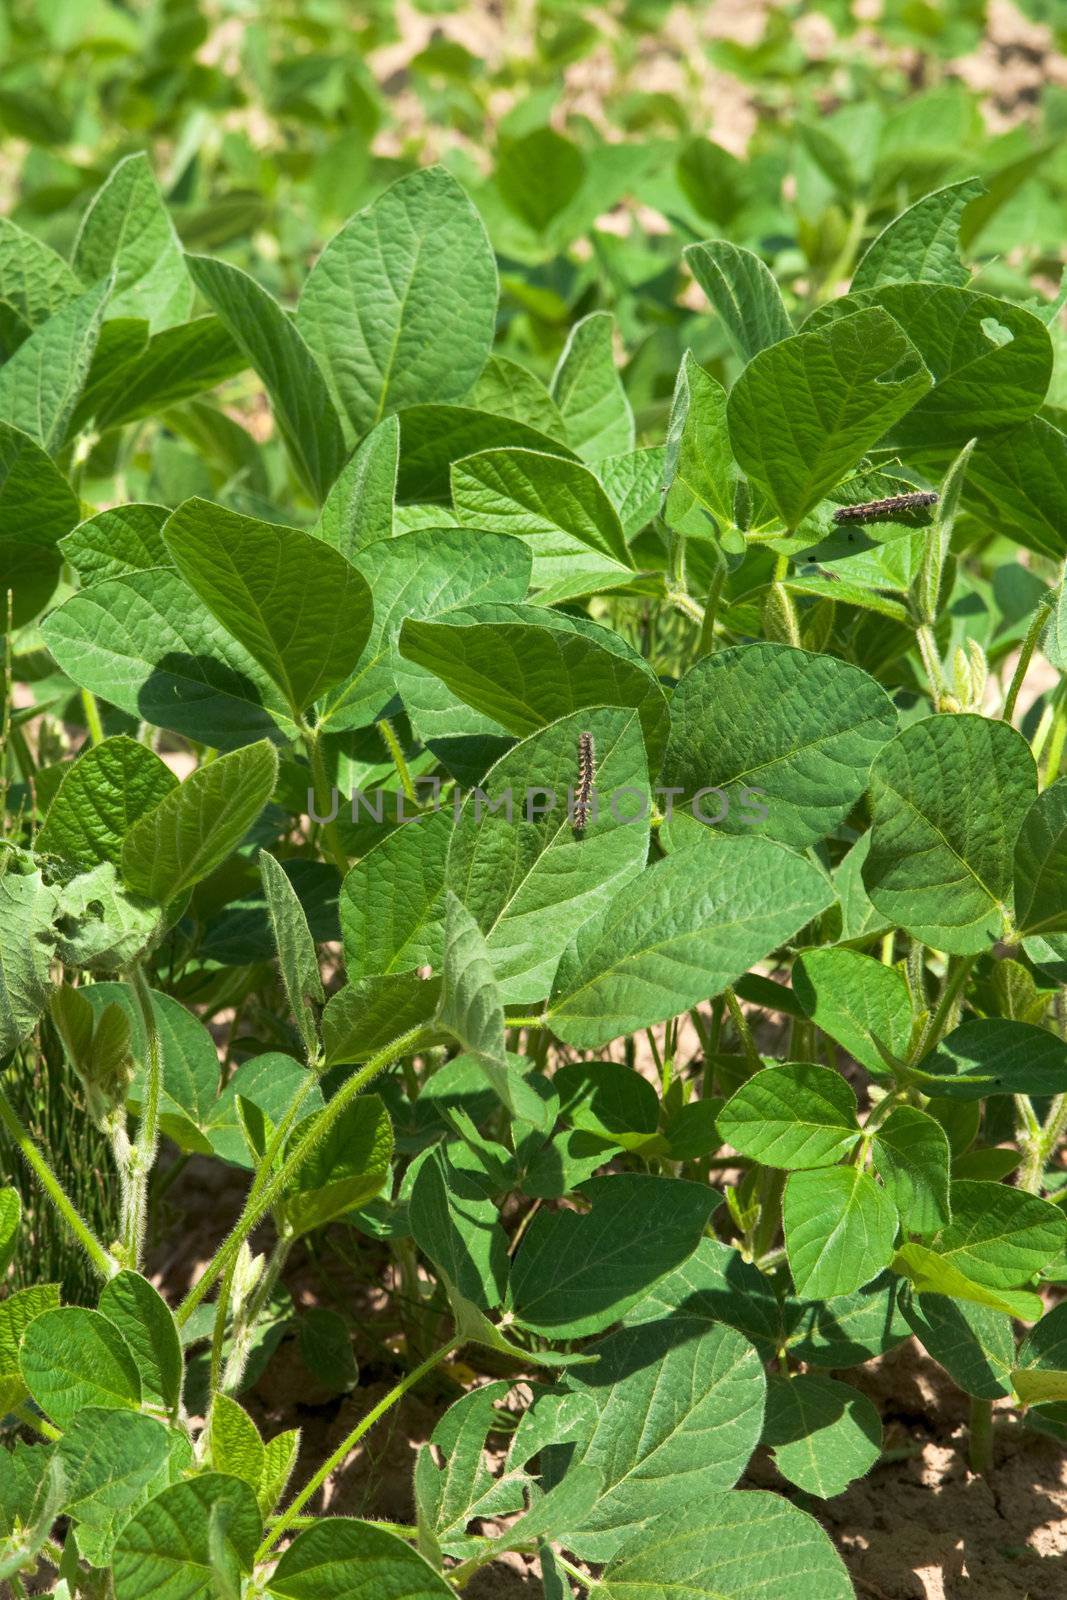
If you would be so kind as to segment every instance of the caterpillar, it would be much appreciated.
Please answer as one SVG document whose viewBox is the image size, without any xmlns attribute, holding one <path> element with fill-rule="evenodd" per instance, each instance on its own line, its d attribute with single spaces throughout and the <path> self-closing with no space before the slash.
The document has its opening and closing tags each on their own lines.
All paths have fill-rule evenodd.
<svg viewBox="0 0 1067 1600">
<path fill-rule="evenodd" d="M 590 732 L 584 731 L 578 737 L 578 779 L 575 791 L 573 820 L 574 830 L 579 835 L 584 832 L 588 820 L 595 776 L 595 748 L 593 736 Z"/>
<path fill-rule="evenodd" d="M 832 520 L 836 524 L 851 522 L 870 522 L 917 510 L 937 503 L 939 497 L 936 492 L 925 491 L 899 495 L 865 503 L 839 507 L 833 514 Z"/>
</svg>

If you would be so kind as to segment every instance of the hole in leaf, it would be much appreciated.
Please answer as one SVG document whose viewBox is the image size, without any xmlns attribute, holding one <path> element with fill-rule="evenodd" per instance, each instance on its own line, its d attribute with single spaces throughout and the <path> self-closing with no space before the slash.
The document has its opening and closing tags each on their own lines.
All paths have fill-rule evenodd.
<svg viewBox="0 0 1067 1600">
<path fill-rule="evenodd" d="M 1013 342 L 1014 335 L 1010 329 L 993 317 L 988 317 L 981 320 L 980 326 L 982 332 L 992 345 L 1002 347 Z"/>
</svg>

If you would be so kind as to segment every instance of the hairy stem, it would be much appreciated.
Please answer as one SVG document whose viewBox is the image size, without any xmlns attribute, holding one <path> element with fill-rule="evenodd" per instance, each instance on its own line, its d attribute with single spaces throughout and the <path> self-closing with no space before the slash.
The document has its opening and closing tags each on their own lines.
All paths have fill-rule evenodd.
<svg viewBox="0 0 1067 1600">
<path fill-rule="evenodd" d="M 370 1058 L 361 1070 L 352 1075 L 327 1105 L 310 1132 L 287 1157 L 276 1174 L 256 1194 L 254 1185 L 248 1196 L 240 1218 L 176 1313 L 179 1325 L 183 1325 L 214 1283 L 229 1267 L 236 1257 L 243 1243 L 276 1202 L 290 1182 L 361 1090 L 384 1069 L 419 1047 L 425 1036 L 423 1027 L 415 1027 Z"/>
<path fill-rule="evenodd" d="M 331 802 L 332 786 L 329 782 L 322 751 L 319 730 L 305 725 L 302 729 L 302 738 L 311 768 L 316 811 L 319 816 L 331 818 L 321 826 L 331 855 L 343 878 L 348 872 L 348 859 L 338 832 Z"/>
<path fill-rule="evenodd" d="M 141 1117 L 128 1166 L 130 1190 L 128 1201 L 127 1230 L 124 1240 L 127 1265 L 138 1269 L 143 1253 L 147 1219 L 147 1200 L 149 1180 L 156 1157 L 159 1139 L 159 1110 L 162 1087 L 162 1047 L 150 991 L 140 965 L 129 968 L 128 978 L 139 1008 L 146 1037 L 145 1090 Z"/>
<path fill-rule="evenodd" d="M 1051 596 L 1038 606 L 1020 651 L 1018 660 L 1001 713 L 1001 719 L 1009 723 L 1013 721 L 1017 701 L 1031 663 L 1032 658 L 1046 623 L 1052 604 Z"/>
<path fill-rule="evenodd" d="M 257 1552 L 256 1561 L 262 1561 L 330 1476 L 344 1461 L 358 1442 L 386 1412 L 435 1368 L 459 1348 L 463 1341 L 458 1334 L 416 1366 L 355 1426 L 278 1519 Z"/>
</svg>

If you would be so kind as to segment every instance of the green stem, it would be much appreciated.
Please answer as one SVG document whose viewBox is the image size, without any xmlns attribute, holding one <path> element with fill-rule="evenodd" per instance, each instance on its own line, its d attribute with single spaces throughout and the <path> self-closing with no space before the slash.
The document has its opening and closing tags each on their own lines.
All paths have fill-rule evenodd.
<svg viewBox="0 0 1067 1600">
<path fill-rule="evenodd" d="M 59 1440 L 62 1436 L 61 1431 L 53 1426 L 47 1419 L 34 1413 L 24 1402 L 10 1408 L 11 1414 L 17 1419 L 19 1423 L 32 1429 L 45 1439 L 52 1441 Z"/>
<path fill-rule="evenodd" d="M 1049 786 L 1056 780 L 1067 741 L 1067 695 L 1064 695 L 1058 706 L 1050 739 L 1043 777 L 1044 786 Z"/>
<path fill-rule="evenodd" d="M 95 695 L 89 690 L 83 688 L 80 692 L 84 714 L 91 744 L 95 746 L 101 743 L 105 737 L 98 705 Z"/>
<path fill-rule="evenodd" d="M 322 751 L 319 730 L 303 725 L 301 733 L 311 768 L 316 809 L 321 816 L 329 816 L 332 811 L 332 786 L 329 782 Z M 330 820 L 321 825 L 331 854 L 343 877 L 348 873 L 348 858 L 340 839 L 336 824 L 336 818 L 331 816 Z"/>
<path fill-rule="evenodd" d="M 389 719 L 381 718 L 376 725 L 377 729 L 388 749 L 397 771 L 406 799 L 413 805 L 417 804 L 417 795 L 413 781 L 399 741 Z"/>
<path fill-rule="evenodd" d="M 457 1350 L 464 1341 L 458 1334 L 416 1366 L 374 1407 L 358 1423 L 313 1476 L 277 1521 L 257 1552 L 255 1559 L 257 1564 L 268 1556 L 271 1550 L 330 1476 L 344 1461 L 355 1446 L 386 1412 L 435 1368 Z"/>
<path fill-rule="evenodd" d="M 264 1184 L 256 1195 L 254 1184 L 240 1218 L 176 1313 L 179 1326 L 184 1324 L 216 1280 L 227 1270 L 245 1240 L 273 1206 L 295 1175 L 310 1157 L 363 1087 L 388 1066 L 417 1049 L 425 1037 L 425 1028 L 416 1026 L 369 1059 L 363 1068 L 346 1081 L 316 1119 L 314 1126 L 282 1163 L 275 1176 Z"/>
<path fill-rule="evenodd" d="M 731 1019 L 739 1036 L 750 1073 L 754 1073 L 762 1068 L 762 1061 L 749 1026 L 733 989 L 728 986 L 724 991 L 724 995 Z"/>
<path fill-rule="evenodd" d="M 936 1009 L 928 1022 L 908 1064 L 913 1065 L 922 1059 L 939 1042 L 945 1030 L 953 1008 L 964 986 L 977 957 L 972 955 L 957 958 L 954 964 L 950 961 Z"/>
<path fill-rule="evenodd" d="M 691 620 L 703 628 L 706 614 L 704 608 L 688 594 L 677 590 L 668 590 L 665 595 L 666 602 Z"/>
<path fill-rule="evenodd" d="M 46 1161 L 36 1147 L 4 1092 L 0 1088 L 0 1119 L 48 1196 L 86 1252 L 93 1266 L 105 1280 L 110 1279 L 119 1269 L 119 1264 L 100 1243 L 65 1192 Z"/>
<path fill-rule="evenodd" d="M 144 1246 L 147 1218 L 147 1196 L 150 1175 L 155 1162 L 159 1139 L 159 1111 L 162 1088 L 162 1046 L 150 991 L 141 967 L 135 964 L 128 970 L 128 980 L 135 996 L 145 1032 L 147 1051 L 144 1103 L 131 1161 L 129 1174 L 132 1191 L 125 1245 L 127 1266 L 135 1269 L 139 1268 Z"/>
<path fill-rule="evenodd" d="M 924 623 L 916 629 L 916 639 L 927 678 L 931 696 L 936 710 L 941 710 L 945 692 L 945 687 L 939 654 L 932 628 Z"/>
<path fill-rule="evenodd" d="M 777 1169 L 765 1169 L 760 1178 L 760 1210 L 751 1238 L 751 1253 L 754 1262 L 759 1263 L 771 1248 L 781 1222 L 782 1210 L 782 1198 L 786 1176 L 785 1172 Z"/>
<path fill-rule="evenodd" d="M 583 1573 L 556 1550 L 555 1559 L 557 1563 L 567 1575 L 582 1585 L 586 1590 L 591 1589 L 595 1580 Z"/>
<path fill-rule="evenodd" d="M 1031 663 L 1033 655 L 1045 626 L 1051 607 L 1051 598 L 1038 606 L 1020 651 L 1019 657 L 1001 713 L 1001 719 L 1009 723 L 1013 721 L 1017 701 Z"/>
<path fill-rule="evenodd" d="M 720 557 L 720 563 L 711 581 L 705 603 L 698 644 L 698 654 L 703 655 L 712 653 L 716 648 L 715 631 L 719 609 L 727 575 L 726 561 Z"/>
<path fill-rule="evenodd" d="M 993 1404 L 991 1400 L 972 1397 L 970 1403 L 970 1417 L 968 1458 L 971 1471 L 976 1474 L 989 1475 L 993 1464 Z"/>
</svg>

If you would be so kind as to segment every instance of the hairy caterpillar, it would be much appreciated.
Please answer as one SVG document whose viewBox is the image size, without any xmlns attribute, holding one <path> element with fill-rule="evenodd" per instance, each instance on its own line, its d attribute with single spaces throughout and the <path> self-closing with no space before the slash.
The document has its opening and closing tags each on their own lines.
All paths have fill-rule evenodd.
<svg viewBox="0 0 1067 1600">
<path fill-rule="evenodd" d="M 836 524 L 851 522 L 869 522 L 916 510 L 936 504 L 939 498 L 937 493 L 926 491 L 899 495 L 861 504 L 843 506 L 834 511 L 832 520 Z"/>
<path fill-rule="evenodd" d="M 595 748 L 593 735 L 586 730 L 579 735 L 578 744 L 578 779 L 575 791 L 574 804 L 574 831 L 580 835 L 587 825 L 595 775 Z"/>
</svg>

